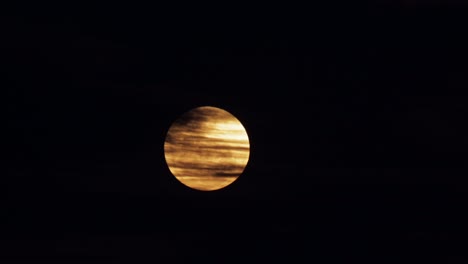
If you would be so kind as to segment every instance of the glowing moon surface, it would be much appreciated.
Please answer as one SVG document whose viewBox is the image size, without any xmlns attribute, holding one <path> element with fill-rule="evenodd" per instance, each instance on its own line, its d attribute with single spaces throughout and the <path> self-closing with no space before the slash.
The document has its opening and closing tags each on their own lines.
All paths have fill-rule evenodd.
<svg viewBox="0 0 468 264">
<path fill-rule="evenodd" d="M 238 119 L 228 112 L 219 108 L 208 106 L 204 106 L 190 110 L 184 114 L 172 124 L 167 133 L 164 145 L 165 158 L 170 171 L 183 184 L 191 188 L 204 191 L 208 191 L 217 190 L 227 186 L 232 183 L 242 174 L 249 159 L 250 151 L 250 145 L 248 136 L 245 129 Z"/>
</svg>

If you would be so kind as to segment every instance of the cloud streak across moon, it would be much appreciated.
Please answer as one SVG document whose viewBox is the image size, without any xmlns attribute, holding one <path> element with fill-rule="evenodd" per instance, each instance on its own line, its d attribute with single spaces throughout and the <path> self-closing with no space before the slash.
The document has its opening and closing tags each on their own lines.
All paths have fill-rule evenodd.
<svg viewBox="0 0 468 264">
<path fill-rule="evenodd" d="M 244 170 L 249 158 L 250 152 L 250 145 L 248 136 L 245 129 L 238 119 L 228 112 L 219 108 L 208 106 L 204 106 L 193 109 L 184 114 L 172 124 L 167 133 L 164 145 L 165 159 L 172 174 L 183 184 L 194 189 L 205 191 L 217 190 L 227 186 L 236 180 Z"/>
</svg>

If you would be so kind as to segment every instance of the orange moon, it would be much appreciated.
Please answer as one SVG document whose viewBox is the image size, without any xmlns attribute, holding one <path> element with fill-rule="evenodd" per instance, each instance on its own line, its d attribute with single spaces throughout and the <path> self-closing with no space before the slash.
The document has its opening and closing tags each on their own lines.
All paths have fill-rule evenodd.
<svg viewBox="0 0 468 264">
<path fill-rule="evenodd" d="M 250 153 L 250 142 L 246 131 L 244 127 L 237 118 L 228 112 L 222 109 L 210 106 L 202 106 L 191 110 L 185 113 L 172 124 L 167 133 L 164 144 L 164 152 L 166 161 L 169 169 L 179 182 L 193 189 L 204 191 L 211 191 L 223 188 L 234 182 L 243 172 L 248 162 Z"/>
</svg>

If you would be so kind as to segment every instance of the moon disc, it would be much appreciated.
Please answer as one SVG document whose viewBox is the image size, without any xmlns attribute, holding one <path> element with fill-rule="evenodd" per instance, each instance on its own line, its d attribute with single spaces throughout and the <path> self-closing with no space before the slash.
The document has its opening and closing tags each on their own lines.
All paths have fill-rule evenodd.
<svg viewBox="0 0 468 264">
<path fill-rule="evenodd" d="M 248 136 L 246 130 L 237 118 L 228 112 L 222 109 L 210 106 L 203 106 L 191 110 L 185 113 L 171 125 L 166 136 L 164 146 L 165 158 L 170 171 L 181 183 L 191 188 L 204 191 L 209 191 L 221 189 L 231 184 L 242 174 L 249 159 L 250 151 L 250 145 Z"/>
</svg>

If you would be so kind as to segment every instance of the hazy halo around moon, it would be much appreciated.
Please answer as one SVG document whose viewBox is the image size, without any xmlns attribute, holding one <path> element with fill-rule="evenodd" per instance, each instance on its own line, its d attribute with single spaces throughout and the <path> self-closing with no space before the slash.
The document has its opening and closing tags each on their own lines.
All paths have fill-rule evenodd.
<svg viewBox="0 0 468 264">
<path fill-rule="evenodd" d="M 228 112 L 222 109 L 210 106 L 202 106 L 191 110 L 185 113 L 171 125 L 167 133 L 164 145 L 165 159 L 172 174 L 182 183 L 191 188 L 204 191 L 208 191 L 217 190 L 225 187 L 232 183 L 242 174 L 248 161 L 250 153 L 250 145 L 248 136 L 245 129 L 238 119 Z"/>
</svg>

